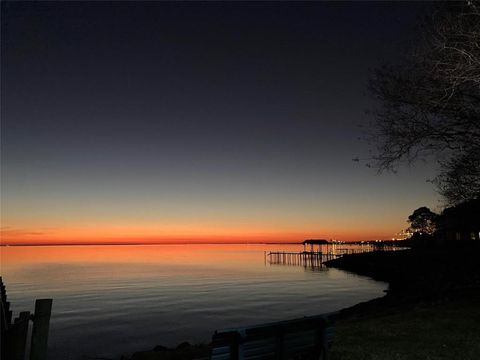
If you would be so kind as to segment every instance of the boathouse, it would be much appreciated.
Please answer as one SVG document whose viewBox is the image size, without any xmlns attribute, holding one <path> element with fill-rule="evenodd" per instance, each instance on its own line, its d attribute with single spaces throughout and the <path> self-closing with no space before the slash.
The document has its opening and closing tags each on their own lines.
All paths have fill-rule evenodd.
<svg viewBox="0 0 480 360">
<path fill-rule="evenodd" d="M 322 251 L 322 246 L 326 244 L 326 251 L 328 254 L 328 248 L 330 244 L 332 243 L 327 240 L 323 239 L 308 239 L 304 241 L 303 240 L 304 252 L 308 251 L 307 250 L 307 246 L 309 245 L 310 247 L 310 252 L 315 252 L 314 249 L 316 245 L 317 247 L 317 252 L 321 253 Z"/>
</svg>

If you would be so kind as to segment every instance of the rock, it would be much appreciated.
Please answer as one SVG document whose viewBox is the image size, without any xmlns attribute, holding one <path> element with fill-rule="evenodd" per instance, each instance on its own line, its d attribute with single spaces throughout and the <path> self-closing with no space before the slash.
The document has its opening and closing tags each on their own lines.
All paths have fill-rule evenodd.
<svg viewBox="0 0 480 360">
<path fill-rule="evenodd" d="M 158 352 L 162 351 L 166 351 L 170 350 L 170 349 L 166 347 L 161 345 L 158 345 L 154 347 L 153 351 Z"/>
<path fill-rule="evenodd" d="M 181 350 L 186 349 L 192 347 L 192 345 L 188 342 L 183 342 L 179 344 L 176 348 L 177 350 Z"/>
</svg>

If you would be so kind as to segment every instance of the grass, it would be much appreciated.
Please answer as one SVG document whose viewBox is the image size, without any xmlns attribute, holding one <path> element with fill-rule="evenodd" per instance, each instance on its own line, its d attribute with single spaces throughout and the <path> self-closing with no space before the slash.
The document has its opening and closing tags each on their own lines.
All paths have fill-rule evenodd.
<svg viewBox="0 0 480 360">
<path fill-rule="evenodd" d="M 480 360 L 480 297 L 476 296 L 448 302 L 440 305 L 418 306 L 412 309 L 399 311 L 395 313 L 371 314 L 355 319 L 339 320 L 336 326 L 336 338 L 330 354 L 330 360 L 384 360 L 390 359 L 399 360 L 438 360 L 443 359 L 470 360 Z"/>
</svg>

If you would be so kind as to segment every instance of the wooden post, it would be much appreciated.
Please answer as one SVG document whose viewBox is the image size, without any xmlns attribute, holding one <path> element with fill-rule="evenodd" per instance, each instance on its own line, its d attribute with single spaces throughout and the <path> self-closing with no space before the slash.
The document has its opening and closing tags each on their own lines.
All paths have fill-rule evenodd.
<svg viewBox="0 0 480 360">
<path fill-rule="evenodd" d="M 6 355 L 7 354 L 6 349 L 7 339 L 6 335 L 8 327 L 7 325 L 3 302 L 0 301 L 0 342 L 1 340 L 0 347 L 0 358 L 3 360 L 7 358 Z"/>
<path fill-rule="evenodd" d="M 47 360 L 48 335 L 52 304 L 52 299 L 38 299 L 35 303 L 35 309 L 31 343 L 30 360 Z"/>
<path fill-rule="evenodd" d="M 1 301 L 5 303 L 7 301 L 6 290 L 5 286 L 1 280 L 0 278 L 0 287 L 1 297 Z"/>
<path fill-rule="evenodd" d="M 11 324 L 12 320 L 13 312 L 14 311 L 10 310 L 10 302 L 6 301 L 8 302 L 5 303 L 6 317 L 7 324 Z"/>
<path fill-rule="evenodd" d="M 15 319 L 13 326 L 9 330 L 8 335 L 8 343 L 7 358 L 14 360 L 24 360 L 26 351 L 26 344 L 28 331 L 28 327 L 30 318 L 30 312 L 20 312 L 19 317 Z"/>
</svg>

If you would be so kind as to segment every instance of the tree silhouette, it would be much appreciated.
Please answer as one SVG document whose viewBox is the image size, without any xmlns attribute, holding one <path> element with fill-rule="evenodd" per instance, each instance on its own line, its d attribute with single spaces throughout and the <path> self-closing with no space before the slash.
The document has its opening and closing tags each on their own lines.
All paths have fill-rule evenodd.
<svg viewBox="0 0 480 360">
<path fill-rule="evenodd" d="M 387 65 L 375 70 L 371 77 L 369 87 L 370 91 L 379 102 L 380 106 L 372 112 L 374 119 L 369 138 L 374 146 L 373 165 L 380 170 L 394 170 L 403 162 L 412 163 L 420 159 L 435 159 L 440 165 L 440 171 L 435 181 L 441 194 L 446 199 L 448 204 L 455 204 L 470 199 L 479 197 L 480 189 L 480 4 L 476 2 L 458 2 L 442 4 L 421 27 L 422 36 L 415 50 L 411 52 L 407 58 L 395 65 Z"/>
<path fill-rule="evenodd" d="M 420 207 L 413 212 L 408 218 L 408 222 L 411 224 L 409 230 L 413 233 L 419 233 L 420 235 L 425 234 L 431 235 L 435 232 L 436 228 L 436 222 L 438 215 L 430 210 L 428 207 Z"/>
</svg>

